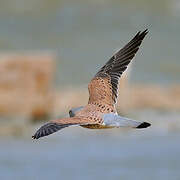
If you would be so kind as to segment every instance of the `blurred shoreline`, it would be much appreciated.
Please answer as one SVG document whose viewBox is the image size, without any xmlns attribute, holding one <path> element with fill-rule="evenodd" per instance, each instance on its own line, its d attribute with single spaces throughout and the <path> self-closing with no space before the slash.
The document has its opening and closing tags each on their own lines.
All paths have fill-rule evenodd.
<svg viewBox="0 0 180 180">
<path fill-rule="evenodd" d="M 122 92 L 120 88 L 120 93 L 118 102 L 116 106 L 119 114 L 132 118 L 143 121 L 148 120 L 152 125 L 152 133 L 157 131 L 175 132 L 180 130 L 179 116 L 180 114 L 180 86 L 176 85 L 168 88 L 164 88 L 159 86 L 146 86 L 141 84 L 141 85 L 132 86 L 127 88 L 126 90 L 122 88 Z M 1 124 L 0 131 L 0 135 L 5 136 L 19 136 L 31 134 L 34 132 L 34 129 L 38 128 L 40 125 L 52 119 L 68 116 L 68 112 L 71 108 L 86 105 L 88 100 L 88 90 L 84 88 L 72 88 L 69 87 L 63 90 L 58 90 L 56 89 L 51 97 L 51 102 L 52 104 L 51 111 L 46 112 L 46 109 L 41 109 L 37 108 L 32 114 L 10 114 L 4 115 L 0 117 Z M 129 131 L 123 130 L 122 133 Z M 23 112 L 23 106 L 21 106 L 22 110 Z"/>
<path fill-rule="evenodd" d="M 15 135 L 20 136 L 28 132 L 31 133 L 32 129 L 36 123 L 46 122 L 47 121 L 59 117 L 67 116 L 70 109 L 74 107 L 84 106 L 87 104 L 89 95 L 87 85 L 79 86 L 53 87 L 53 82 L 55 74 L 55 56 L 47 53 L 35 54 L 9 54 L 1 56 L 0 67 L 0 71 L 1 75 L 0 80 L 0 120 L 1 124 L 0 129 L 0 135 Z M 178 121 L 180 112 L 180 84 L 176 84 L 164 87 L 153 84 L 143 84 L 129 85 L 128 76 L 129 78 L 131 67 L 123 76 L 120 81 L 119 94 L 118 101 L 116 105 L 119 114 L 128 116 L 145 121 L 147 116 L 150 119 L 158 119 L 155 121 L 150 122 L 155 123 L 155 127 L 174 130 L 180 129 Z M 159 122 L 158 118 L 162 117 L 165 112 L 166 114 L 165 120 Z M 162 116 L 158 116 L 156 112 L 159 112 Z M 170 119 L 169 113 L 173 118 Z M 136 112 L 140 112 L 138 116 Z"/>
<path fill-rule="evenodd" d="M 123 113 L 133 110 L 137 110 L 152 109 L 162 111 L 175 111 L 180 112 L 180 85 L 176 84 L 177 85 L 170 85 L 169 87 L 165 87 L 151 84 L 145 85 L 143 84 L 129 85 L 126 87 L 121 87 L 122 84 L 120 82 L 119 94 L 118 101 L 116 105 L 118 111 Z M 79 106 L 87 104 L 89 95 L 88 93 L 88 89 L 83 87 L 84 88 L 67 87 L 69 88 L 62 88 L 65 90 L 56 90 L 54 94 L 55 101 L 54 106 L 54 110 L 55 114 L 60 113 L 64 113 L 70 108 Z"/>
</svg>

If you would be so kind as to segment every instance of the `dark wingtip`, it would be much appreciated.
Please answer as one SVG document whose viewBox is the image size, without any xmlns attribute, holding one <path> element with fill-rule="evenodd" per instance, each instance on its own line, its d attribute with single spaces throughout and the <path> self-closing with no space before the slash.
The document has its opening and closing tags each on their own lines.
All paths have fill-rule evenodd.
<svg viewBox="0 0 180 180">
<path fill-rule="evenodd" d="M 140 129 L 141 128 L 146 128 L 150 126 L 151 126 L 151 124 L 146 122 L 141 123 L 139 126 L 135 127 Z"/>
<path fill-rule="evenodd" d="M 42 137 L 47 136 L 61 129 L 61 128 L 58 124 L 54 123 L 48 123 L 44 125 L 38 130 L 37 131 L 32 137 L 32 139 L 38 139 Z"/>
<path fill-rule="evenodd" d="M 32 138 L 33 140 L 38 139 L 41 137 L 36 133 L 32 136 Z"/>
<path fill-rule="evenodd" d="M 38 139 L 34 134 L 32 137 L 33 141 L 34 139 Z"/>
<path fill-rule="evenodd" d="M 150 31 L 146 28 L 142 33 L 148 33 Z"/>
<path fill-rule="evenodd" d="M 148 29 L 145 29 L 143 32 L 139 31 L 139 37 L 140 39 L 144 39 L 144 38 L 148 33 L 149 32 Z"/>
<path fill-rule="evenodd" d="M 63 128 L 67 127 L 71 125 L 74 125 L 72 124 L 59 124 L 51 122 L 48 123 L 39 128 L 36 133 L 32 136 L 32 139 L 38 139 L 42 137 L 47 136 L 54 133 Z"/>
<path fill-rule="evenodd" d="M 149 33 L 149 30 L 147 29 L 145 29 L 141 34 L 145 35 L 144 36 Z"/>
</svg>

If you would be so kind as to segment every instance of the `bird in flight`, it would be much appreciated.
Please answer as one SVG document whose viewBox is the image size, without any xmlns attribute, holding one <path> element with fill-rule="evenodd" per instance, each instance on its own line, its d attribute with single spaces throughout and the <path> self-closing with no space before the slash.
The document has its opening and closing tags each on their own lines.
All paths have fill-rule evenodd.
<svg viewBox="0 0 180 180">
<path fill-rule="evenodd" d="M 87 106 L 70 109 L 69 113 L 70 117 L 68 118 L 64 118 L 50 121 L 41 127 L 32 137 L 34 139 L 38 139 L 44 136 L 47 136 L 56 132 L 62 129 L 70 126 L 74 126 L 74 125 L 92 129 L 100 129 L 120 127 L 145 128 L 149 127 L 152 124 L 145 122 L 141 122 L 137 121 L 127 118 L 118 115 L 115 107 L 116 101 L 117 101 L 118 93 L 119 80 L 122 74 L 127 68 L 128 65 L 131 61 L 135 55 L 138 50 L 140 45 L 141 45 L 142 41 L 148 32 L 147 28 L 144 32 L 139 31 L 132 40 L 110 58 L 104 66 L 98 71 L 94 77 L 90 82 L 88 86 L 89 94 L 89 98 Z"/>
</svg>

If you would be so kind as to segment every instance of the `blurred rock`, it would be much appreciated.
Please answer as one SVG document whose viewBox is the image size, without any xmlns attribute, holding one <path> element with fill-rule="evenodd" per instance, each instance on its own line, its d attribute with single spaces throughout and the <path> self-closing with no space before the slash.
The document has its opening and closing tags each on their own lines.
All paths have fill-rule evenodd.
<svg viewBox="0 0 180 180">
<path fill-rule="evenodd" d="M 52 92 L 52 82 L 54 71 L 54 59 L 55 59 L 54 55 L 48 54 L 37 54 L 6 54 L 0 56 L 0 75 L 1 73 L 0 80 L 0 116 L 26 116 L 31 117 L 34 119 L 38 119 L 48 115 L 52 110 L 53 105 Z"/>
</svg>

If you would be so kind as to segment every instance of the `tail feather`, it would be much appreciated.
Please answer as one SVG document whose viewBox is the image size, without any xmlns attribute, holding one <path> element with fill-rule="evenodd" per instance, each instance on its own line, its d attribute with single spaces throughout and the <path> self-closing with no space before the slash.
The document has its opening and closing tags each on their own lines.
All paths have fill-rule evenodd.
<svg viewBox="0 0 180 180">
<path fill-rule="evenodd" d="M 146 128 L 150 126 L 151 126 L 151 124 L 146 122 L 142 122 L 139 126 L 135 127 L 141 129 L 142 128 Z"/>
<path fill-rule="evenodd" d="M 105 114 L 103 117 L 104 123 L 106 126 L 119 127 L 128 127 L 141 129 L 139 128 L 146 128 L 150 126 L 152 124 L 145 122 L 141 122 L 133 120 L 128 118 L 122 117 L 116 114 L 112 113 L 108 114 Z"/>
</svg>

